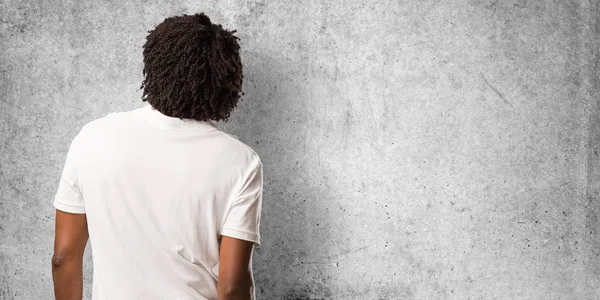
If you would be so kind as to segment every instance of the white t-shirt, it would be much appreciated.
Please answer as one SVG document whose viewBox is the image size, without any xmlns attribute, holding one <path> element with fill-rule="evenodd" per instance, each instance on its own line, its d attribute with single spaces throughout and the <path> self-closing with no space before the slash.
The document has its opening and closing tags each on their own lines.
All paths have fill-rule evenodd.
<svg viewBox="0 0 600 300">
<path fill-rule="evenodd" d="M 143 108 L 111 114 L 86 124 L 71 143 L 54 201 L 55 208 L 65 212 L 86 214 L 93 260 L 93 300 L 145 299 L 217 299 L 220 234 L 260 244 L 259 226 L 261 215 L 262 189 L 262 162 L 255 151 L 235 137 L 220 130 L 213 122 L 168 117 L 147 104 Z"/>
</svg>

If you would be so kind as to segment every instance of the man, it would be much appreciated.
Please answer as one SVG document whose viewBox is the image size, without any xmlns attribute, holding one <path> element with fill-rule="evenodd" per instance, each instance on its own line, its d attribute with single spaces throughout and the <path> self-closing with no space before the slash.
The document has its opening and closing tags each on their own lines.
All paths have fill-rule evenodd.
<svg viewBox="0 0 600 300">
<path fill-rule="evenodd" d="M 262 197 L 262 162 L 256 152 L 236 138 L 220 130 L 213 121 L 227 120 L 240 98 L 243 76 L 238 44 L 233 32 L 212 23 L 204 13 L 167 18 L 149 33 L 143 50 L 144 74 L 142 101 L 148 102 L 145 107 L 126 112 L 114 113 L 85 124 L 71 143 L 54 201 L 56 212 L 56 230 L 52 268 L 56 300 L 82 299 L 82 265 L 84 249 L 89 235 L 93 260 L 93 299 L 117 300 L 122 299 L 254 299 L 254 287 L 251 264 L 253 245 L 260 245 L 259 227 Z"/>
</svg>

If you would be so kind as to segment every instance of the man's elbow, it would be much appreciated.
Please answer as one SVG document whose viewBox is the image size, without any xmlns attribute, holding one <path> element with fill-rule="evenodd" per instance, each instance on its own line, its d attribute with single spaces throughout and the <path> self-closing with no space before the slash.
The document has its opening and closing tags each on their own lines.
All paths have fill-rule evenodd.
<svg viewBox="0 0 600 300">
<path fill-rule="evenodd" d="M 250 300 L 251 298 L 251 290 L 249 289 L 233 288 L 235 289 L 229 289 L 222 295 L 226 296 L 224 298 L 220 298 L 219 300 L 223 299 L 224 300 Z"/>
<path fill-rule="evenodd" d="M 224 300 L 247 300 L 251 299 L 252 291 L 252 280 L 247 280 L 247 281 L 235 283 L 231 283 L 219 282 L 220 296 L 219 300 L 223 299 Z"/>
<path fill-rule="evenodd" d="M 51 264 L 53 269 L 57 269 L 64 265 L 65 258 L 61 255 L 54 254 L 52 257 Z"/>
<path fill-rule="evenodd" d="M 65 267 L 68 264 L 74 260 L 68 255 L 57 253 L 55 253 L 52 257 L 51 261 L 52 269 L 54 270 L 58 270 Z"/>
</svg>

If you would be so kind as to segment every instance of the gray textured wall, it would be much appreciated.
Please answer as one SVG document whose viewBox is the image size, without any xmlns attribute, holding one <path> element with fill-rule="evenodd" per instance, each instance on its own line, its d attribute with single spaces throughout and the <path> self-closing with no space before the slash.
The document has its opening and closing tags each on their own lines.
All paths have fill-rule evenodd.
<svg viewBox="0 0 600 300">
<path fill-rule="evenodd" d="M 0 1 L 0 299 L 52 299 L 51 261 L 54 226 L 53 198 L 69 142 L 84 123 L 112 112 L 140 108 L 141 48 L 147 31 L 167 16 L 204 11 L 215 21 L 238 31 L 243 50 L 246 95 L 229 123 L 219 125 L 256 149 L 264 161 L 263 246 L 256 250 L 254 266 L 258 297 L 268 299 L 600 299 L 600 219 L 600 117 L 598 113 L 598 1 L 415 1 L 308 1 L 293 4 L 287 1 Z M 84 276 L 86 299 L 91 296 L 91 254 L 88 247 Z"/>
</svg>

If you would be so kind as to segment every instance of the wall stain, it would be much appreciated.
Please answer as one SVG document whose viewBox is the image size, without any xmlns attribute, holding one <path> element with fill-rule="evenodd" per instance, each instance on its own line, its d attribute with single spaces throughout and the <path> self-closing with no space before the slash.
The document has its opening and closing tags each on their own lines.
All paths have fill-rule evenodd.
<svg viewBox="0 0 600 300">
<path fill-rule="evenodd" d="M 10 286 L 7 278 L 2 278 L 0 282 L 0 300 L 14 300 L 15 298 L 10 288 Z"/>
<path fill-rule="evenodd" d="M 499 90 L 489 83 L 485 77 L 482 73 L 480 73 L 482 78 L 486 84 L 487 85 L 502 99 L 505 103 L 510 105 L 510 106 L 514 108 L 513 104 L 507 100 L 504 96 Z"/>
<path fill-rule="evenodd" d="M 283 300 L 323 300 L 332 298 L 332 291 L 321 282 L 314 282 L 308 285 L 294 288 L 290 290 L 284 295 Z"/>
</svg>

